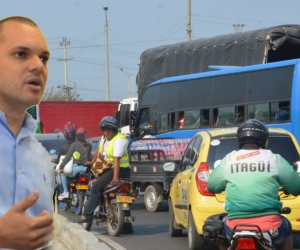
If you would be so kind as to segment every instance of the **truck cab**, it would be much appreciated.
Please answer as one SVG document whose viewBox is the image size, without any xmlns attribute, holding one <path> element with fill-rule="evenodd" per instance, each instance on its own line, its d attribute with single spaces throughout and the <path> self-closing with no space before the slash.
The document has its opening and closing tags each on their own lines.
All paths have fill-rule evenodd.
<svg viewBox="0 0 300 250">
<path fill-rule="evenodd" d="M 130 134 L 131 113 L 131 111 L 136 111 L 138 106 L 138 101 L 137 97 L 133 98 L 130 98 L 122 99 L 119 104 L 118 106 L 118 110 L 115 112 L 114 117 L 119 121 L 122 134 L 128 137 Z"/>
</svg>

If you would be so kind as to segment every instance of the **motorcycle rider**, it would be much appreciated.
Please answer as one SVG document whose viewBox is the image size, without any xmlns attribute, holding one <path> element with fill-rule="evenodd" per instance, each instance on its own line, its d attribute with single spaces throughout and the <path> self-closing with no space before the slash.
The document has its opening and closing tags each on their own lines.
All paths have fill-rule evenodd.
<svg viewBox="0 0 300 250">
<path fill-rule="evenodd" d="M 240 125 L 237 131 L 237 139 L 240 150 L 231 152 L 224 157 L 219 166 L 214 169 L 211 174 L 208 181 L 208 188 L 211 193 L 221 193 L 226 187 L 226 196 L 225 209 L 228 213 L 228 217 L 224 224 L 227 238 L 230 238 L 232 230 L 236 224 L 254 224 L 259 226 L 262 231 L 267 231 L 272 239 L 272 242 L 276 249 L 285 250 L 293 249 L 292 231 L 290 222 L 283 216 L 279 214 L 283 204 L 278 199 L 278 190 L 281 185 L 285 191 L 296 196 L 300 194 L 300 178 L 298 174 L 284 158 L 277 154 L 273 154 L 267 147 L 269 135 L 268 128 L 261 121 L 254 119 L 250 119 Z M 229 248 L 229 245 L 220 245 L 221 250 Z"/>
<path fill-rule="evenodd" d="M 101 194 L 107 184 L 111 183 L 118 182 L 119 178 L 130 178 L 131 172 L 129 162 L 129 158 L 127 149 L 128 145 L 128 141 L 127 137 L 123 135 L 119 130 L 119 122 L 115 118 L 110 116 L 105 116 L 100 122 L 100 127 L 102 131 L 103 136 L 99 144 L 99 150 L 95 154 L 92 161 L 86 162 L 86 165 L 92 165 L 96 160 L 99 155 L 104 156 L 104 160 L 108 162 L 112 162 L 113 166 L 101 175 L 93 185 L 91 191 L 91 195 L 87 205 L 81 218 L 77 223 L 84 223 L 93 220 L 94 211 L 99 203 Z M 124 223 L 123 234 L 132 234 L 133 232 L 132 223 Z M 130 216 L 130 211 L 125 210 L 125 216 Z"/>
<path fill-rule="evenodd" d="M 69 195 L 67 183 L 67 177 L 73 177 L 77 174 L 81 172 L 86 172 L 86 166 L 84 166 L 85 162 L 90 159 L 90 154 L 92 149 L 92 145 L 86 141 L 86 129 L 81 127 L 76 131 L 77 137 L 76 135 L 77 141 L 72 143 L 67 153 L 60 166 L 58 171 L 60 174 L 63 187 L 63 192 L 58 198 L 58 200 L 62 200 L 69 197 Z M 73 161 L 73 166 L 72 173 L 70 174 L 66 174 L 62 171 L 64 167 L 73 156 L 74 152 L 78 152 L 79 153 L 79 157 L 78 159 L 74 158 Z"/>
<path fill-rule="evenodd" d="M 63 133 L 66 140 L 66 143 L 60 147 L 59 151 L 58 152 L 57 158 L 54 158 L 50 161 L 52 161 L 52 163 L 58 164 L 62 155 L 66 155 L 72 143 L 75 142 L 76 134 L 76 128 L 74 124 L 70 121 L 64 125 Z M 55 174 L 56 182 L 58 183 L 60 191 L 60 194 L 63 193 L 63 188 L 60 176 L 55 170 Z"/>
<path fill-rule="evenodd" d="M 75 142 L 76 134 L 76 128 L 74 124 L 70 121 L 64 125 L 63 133 L 65 138 L 67 142 L 63 145 L 60 148 L 58 153 L 57 158 L 53 158 L 52 161 L 53 163 L 58 164 L 61 156 L 64 155 L 66 155 L 72 143 Z"/>
</svg>

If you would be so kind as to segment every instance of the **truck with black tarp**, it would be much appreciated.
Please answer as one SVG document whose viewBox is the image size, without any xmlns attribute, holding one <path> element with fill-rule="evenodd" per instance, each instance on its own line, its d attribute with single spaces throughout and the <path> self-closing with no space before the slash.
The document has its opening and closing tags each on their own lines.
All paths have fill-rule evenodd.
<svg viewBox="0 0 300 250">
<path fill-rule="evenodd" d="M 217 36 L 210 38 L 204 38 L 156 47 L 145 50 L 140 57 L 138 74 L 136 79 L 137 83 L 139 103 L 141 103 L 144 92 L 147 86 L 153 82 L 166 77 L 176 76 L 202 72 L 208 71 L 210 65 L 245 66 L 279 61 L 300 58 L 300 25 L 281 25 L 266 28 L 248 31 L 240 33 L 235 33 Z"/>
</svg>

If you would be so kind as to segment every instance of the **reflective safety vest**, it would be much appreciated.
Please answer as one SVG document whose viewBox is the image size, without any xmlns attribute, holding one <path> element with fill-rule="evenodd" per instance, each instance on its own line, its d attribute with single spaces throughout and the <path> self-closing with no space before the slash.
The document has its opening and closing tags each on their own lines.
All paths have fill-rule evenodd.
<svg viewBox="0 0 300 250">
<path fill-rule="evenodd" d="M 123 168 L 131 166 L 129 164 L 129 157 L 127 149 L 128 145 L 128 141 L 127 137 L 122 134 L 123 133 L 118 132 L 110 141 L 105 153 L 105 157 L 104 160 L 108 162 L 114 162 L 114 159 L 113 146 L 115 142 L 118 138 L 122 138 L 126 140 L 126 150 L 120 160 L 120 167 L 124 167 Z M 105 138 L 104 135 L 101 139 L 99 147 L 99 151 L 100 153 L 102 152 Z"/>
</svg>

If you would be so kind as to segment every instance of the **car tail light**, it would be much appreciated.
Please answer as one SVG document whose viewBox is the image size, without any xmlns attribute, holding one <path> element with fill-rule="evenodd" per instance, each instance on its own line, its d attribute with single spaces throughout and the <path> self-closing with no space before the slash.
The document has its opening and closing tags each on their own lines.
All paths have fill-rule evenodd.
<svg viewBox="0 0 300 250">
<path fill-rule="evenodd" d="M 254 239 L 252 238 L 241 238 L 237 240 L 236 250 L 255 250 L 257 249 L 255 243 Z"/>
<path fill-rule="evenodd" d="M 78 180 L 79 183 L 85 183 L 87 180 L 88 179 L 84 176 L 80 176 Z"/>
<path fill-rule="evenodd" d="M 206 162 L 201 162 L 201 163 L 196 174 L 196 182 L 198 190 L 202 195 L 209 196 L 214 196 L 214 194 L 210 192 L 209 191 L 207 185 L 208 187 L 208 183 L 209 173 L 208 167 Z"/>
</svg>

